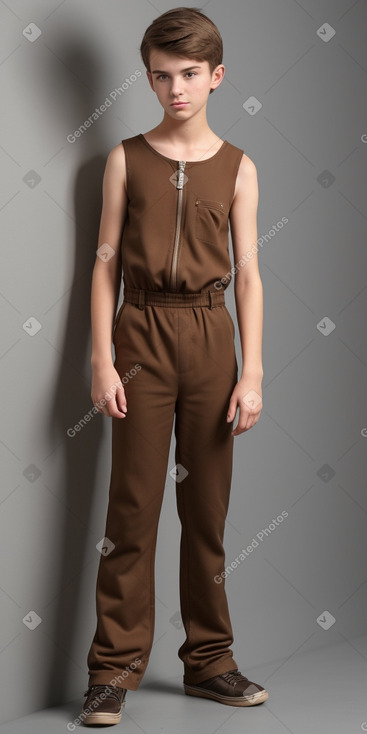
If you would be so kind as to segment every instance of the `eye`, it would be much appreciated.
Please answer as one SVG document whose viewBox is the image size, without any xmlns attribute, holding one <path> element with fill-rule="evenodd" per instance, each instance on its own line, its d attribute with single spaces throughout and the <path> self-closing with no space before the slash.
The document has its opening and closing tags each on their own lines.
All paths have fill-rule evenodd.
<svg viewBox="0 0 367 734">
<path fill-rule="evenodd" d="M 165 78 L 167 78 L 167 76 L 166 74 L 162 74 L 157 76 L 157 80 L 162 80 L 163 76 Z M 186 72 L 185 76 L 189 75 L 190 73 L 192 76 L 196 76 L 197 74 L 196 72 L 190 71 L 191 72 Z M 188 77 L 191 78 L 193 77 Z"/>
</svg>

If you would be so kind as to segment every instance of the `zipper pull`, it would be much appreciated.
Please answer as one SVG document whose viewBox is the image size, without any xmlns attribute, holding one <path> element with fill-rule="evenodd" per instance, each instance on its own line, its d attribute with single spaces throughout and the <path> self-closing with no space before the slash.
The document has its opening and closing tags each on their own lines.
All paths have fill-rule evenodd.
<svg viewBox="0 0 367 734">
<path fill-rule="evenodd" d="M 176 189 L 183 189 L 184 181 L 184 170 L 186 161 L 179 161 L 179 169 L 176 170 L 177 178 Z"/>
</svg>

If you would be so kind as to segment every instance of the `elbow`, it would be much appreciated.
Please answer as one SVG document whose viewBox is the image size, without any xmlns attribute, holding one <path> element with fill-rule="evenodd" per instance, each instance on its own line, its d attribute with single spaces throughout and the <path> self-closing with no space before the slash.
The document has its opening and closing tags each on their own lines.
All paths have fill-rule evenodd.
<svg viewBox="0 0 367 734">
<path fill-rule="evenodd" d="M 247 273 L 236 274 L 234 282 L 234 286 L 235 290 L 239 291 L 243 291 L 249 288 L 257 288 L 262 290 L 262 282 L 261 277 L 259 272 L 253 272 L 246 274 Z"/>
</svg>

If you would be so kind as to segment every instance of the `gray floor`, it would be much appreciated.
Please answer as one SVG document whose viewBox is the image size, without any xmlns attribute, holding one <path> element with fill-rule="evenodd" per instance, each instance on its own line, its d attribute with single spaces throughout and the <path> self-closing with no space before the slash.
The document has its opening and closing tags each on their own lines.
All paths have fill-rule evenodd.
<svg viewBox="0 0 367 734">
<path fill-rule="evenodd" d="M 293 654 L 290 658 L 266 668 L 242 669 L 242 674 L 264 686 L 269 691 L 269 699 L 264 704 L 248 708 L 229 707 L 213 701 L 185 696 L 182 686 L 182 674 L 176 681 L 154 680 L 146 673 L 138 691 L 128 691 L 125 708 L 120 724 L 111 727 L 75 727 L 74 731 L 107 729 L 112 732 L 124 731 L 133 734 L 186 734 L 192 730 L 204 734 L 242 734 L 247 731 L 253 734 L 308 734 L 312 731 L 325 734 L 357 734 L 367 730 L 367 638 L 359 638 L 355 641 L 346 641 L 337 646 L 325 648 L 313 652 Z M 84 698 L 82 690 L 71 702 L 63 706 L 38 712 L 0 726 L 0 734 L 65 734 L 72 729 L 66 725 L 79 715 Z"/>
</svg>

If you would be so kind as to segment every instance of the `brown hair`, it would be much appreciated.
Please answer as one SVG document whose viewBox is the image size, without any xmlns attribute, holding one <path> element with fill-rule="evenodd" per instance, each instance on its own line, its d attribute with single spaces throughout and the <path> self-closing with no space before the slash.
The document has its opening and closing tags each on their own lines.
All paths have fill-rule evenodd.
<svg viewBox="0 0 367 734">
<path fill-rule="evenodd" d="M 217 26 L 198 8 L 178 7 L 170 10 L 157 17 L 146 30 L 140 48 L 140 53 L 146 69 L 150 72 L 150 53 L 154 48 L 183 57 L 190 58 L 200 61 L 208 61 L 211 74 L 222 61 L 223 53 L 223 42 Z M 210 93 L 215 90 L 211 89 Z"/>
</svg>

